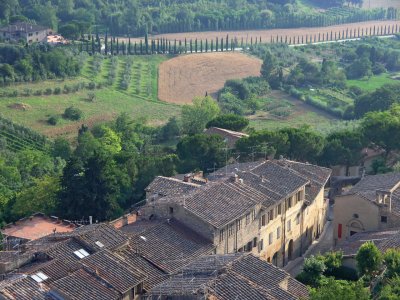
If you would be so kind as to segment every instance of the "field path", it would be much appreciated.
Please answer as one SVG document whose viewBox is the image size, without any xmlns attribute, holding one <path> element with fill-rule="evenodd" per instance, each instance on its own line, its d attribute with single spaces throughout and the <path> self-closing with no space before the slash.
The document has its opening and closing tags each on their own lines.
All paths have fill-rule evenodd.
<svg viewBox="0 0 400 300">
<path fill-rule="evenodd" d="M 330 34 L 331 32 L 336 33 L 342 32 L 347 29 L 354 32 L 359 29 L 365 31 L 376 26 L 376 28 L 383 26 L 391 27 L 400 26 L 400 21 L 391 20 L 393 21 L 373 21 L 353 23 L 322 27 L 313 27 L 299 28 L 281 29 L 259 30 L 226 31 L 215 31 L 195 32 L 175 33 L 155 35 L 148 37 L 151 39 L 156 39 L 165 38 L 172 41 L 177 40 L 184 41 L 185 37 L 189 43 L 190 39 L 194 40 L 196 39 L 205 41 L 206 39 L 225 38 L 227 34 L 231 38 L 236 38 L 240 44 L 242 37 L 245 43 L 250 44 L 252 38 L 254 43 L 256 38 L 258 39 L 261 37 L 263 43 L 270 42 L 271 38 L 281 37 L 295 38 L 307 35 L 312 36 L 320 34 Z M 138 38 L 136 39 L 130 39 L 134 42 L 139 42 L 145 38 Z M 124 38 L 120 38 L 120 40 L 124 40 Z M 394 0 L 399 2 L 400 0 Z"/>
<path fill-rule="evenodd" d="M 159 99 L 168 102 L 182 104 L 191 103 L 193 98 L 197 96 L 212 95 L 222 88 L 227 80 L 232 79 L 239 79 L 251 76 L 259 76 L 262 62 L 260 59 L 239 53 L 224 52 L 212 53 L 207 53 L 187 55 L 182 55 L 169 60 L 162 63 L 159 68 L 158 95 Z"/>
</svg>

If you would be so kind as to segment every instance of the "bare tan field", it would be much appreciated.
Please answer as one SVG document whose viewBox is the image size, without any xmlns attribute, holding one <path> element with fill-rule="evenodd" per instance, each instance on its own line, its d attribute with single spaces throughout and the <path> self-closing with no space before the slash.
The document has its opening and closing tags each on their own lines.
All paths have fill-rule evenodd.
<svg viewBox="0 0 400 300">
<path fill-rule="evenodd" d="M 250 44 L 251 37 L 253 38 L 253 42 L 261 37 L 263 43 L 270 42 L 271 38 L 276 39 L 277 36 L 281 37 L 295 38 L 307 35 L 312 36 L 320 34 L 324 34 L 332 32 L 341 33 L 347 29 L 355 32 L 359 28 L 361 33 L 363 28 L 365 32 L 372 27 L 396 26 L 396 25 L 400 26 L 400 21 L 371 21 L 367 22 L 352 23 L 332 26 L 324 27 L 297 28 L 287 29 L 255 30 L 231 31 L 216 31 L 196 32 L 176 33 L 156 35 L 149 37 L 154 40 L 154 39 L 165 38 L 172 41 L 176 39 L 177 41 L 181 40 L 183 42 L 185 38 L 189 41 L 190 39 L 194 40 L 196 39 L 205 41 L 206 39 L 225 38 L 228 33 L 230 38 L 236 38 L 240 42 L 242 38 Z M 400 7 L 400 0 L 393 0 L 396 5 Z M 385 3 L 385 0 L 371 0 L 371 6 L 373 1 L 377 3 L 381 1 Z M 140 38 L 132 39 L 132 41 L 140 42 Z M 120 40 L 125 40 L 125 38 L 120 38 Z M 370 0 L 364 0 L 367 2 Z"/>
<path fill-rule="evenodd" d="M 363 4 L 363 8 L 386 8 L 391 7 L 400 8 L 400 1 L 398 0 L 364 0 Z"/>
<path fill-rule="evenodd" d="M 262 63 L 260 59 L 239 53 L 227 52 L 223 53 L 208 53 L 185 55 L 171 59 L 162 63 L 159 68 L 158 95 L 159 99 L 168 102 L 182 104 L 191 103 L 193 98 L 197 96 L 212 95 L 224 86 L 225 82 L 230 79 L 238 79 L 250 76 L 259 76 Z"/>
</svg>

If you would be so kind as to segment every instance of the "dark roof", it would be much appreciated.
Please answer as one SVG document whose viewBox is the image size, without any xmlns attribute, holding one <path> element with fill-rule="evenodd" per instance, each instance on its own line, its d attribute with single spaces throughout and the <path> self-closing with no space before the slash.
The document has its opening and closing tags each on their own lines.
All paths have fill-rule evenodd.
<svg viewBox="0 0 400 300">
<path fill-rule="evenodd" d="M 284 159 L 278 160 L 262 161 L 246 163 L 232 164 L 209 175 L 210 180 L 215 180 L 233 173 L 238 174 L 244 181 L 244 183 L 261 192 L 271 200 L 278 201 L 288 196 L 304 185 L 306 185 L 306 200 L 313 201 L 317 195 L 326 184 L 331 174 L 331 170 L 329 169 L 306 163 L 297 162 Z"/>
<path fill-rule="evenodd" d="M 85 300 L 90 299 L 103 300 L 107 300 L 120 299 L 120 294 L 106 283 L 94 274 L 92 274 L 87 271 L 83 269 L 79 269 L 79 270 L 68 276 L 56 281 L 50 285 L 52 289 L 52 292 L 60 293 L 68 297 L 72 300 Z"/>
<path fill-rule="evenodd" d="M 55 245 L 44 251 L 44 253 L 48 255 L 51 259 L 57 259 L 61 261 L 65 264 L 70 268 L 75 270 L 79 268 L 79 264 L 80 258 L 73 253 L 78 250 L 83 249 L 90 254 L 94 253 L 88 248 L 83 245 L 77 239 L 72 238 L 65 241 L 59 243 Z"/>
<path fill-rule="evenodd" d="M 391 192 L 392 208 L 392 213 L 400 214 L 400 173 L 386 173 L 388 174 L 371 175 L 363 178 L 355 185 L 351 189 L 342 195 L 358 195 L 370 201 L 375 202 L 377 197 L 377 191 Z"/>
<path fill-rule="evenodd" d="M 20 31 L 23 32 L 27 32 L 27 33 L 31 32 L 47 30 L 48 28 L 40 25 L 32 24 L 25 22 L 17 22 L 4 27 L 0 28 L 0 32 L 1 31 L 9 32 L 7 31 L 16 32 Z"/>
<path fill-rule="evenodd" d="M 239 182 L 233 182 L 229 179 L 227 180 L 219 181 L 210 183 L 195 191 L 186 196 L 184 200 L 184 207 L 198 217 L 217 228 L 222 227 L 245 214 L 255 207 L 257 204 L 262 203 L 267 199 L 263 194 L 247 185 Z"/>
<path fill-rule="evenodd" d="M 394 229 L 391 229 L 379 231 L 370 231 L 357 233 L 349 237 L 341 243 L 335 247 L 335 250 L 339 250 L 343 251 L 343 255 L 350 256 L 356 255 L 357 251 L 361 245 L 368 241 L 373 241 L 380 251 L 384 252 L 388 249 L 393 248 L 400 248 L 400 231 L 399 227 Z"/>
<path fill-rule="evenodd" d="M 284 198 L 292 194 L 301 187 L 307 184 L 310 181 L 296 172 L 293 172 L 290 168 L 279 165 L 276 162 L 268 161 L 263 164 L 251 170 L 251 172 L 257 175 L 262 176 L 264 183 L 269 189 L 279 194 Z"/>
<path fill-rule="evenodd" d="M 315 165 L 293 161 L 282 159 L 284 160 L 275 160 L 274 162 L 280 165 L 288 168 L 296 172 L 301 176 L 305 178 L 310 181 L 310 184 L 306 186 L 306 200 L 313 201 L 320 191 L 325 186 L 331 175 L 332 171 L 331 169 L 326 168 Z"/>
<path fill-rule="evenodd" d="M 145 290 L 150 290 L 151 288 L 165 280 L 166 273 L 144 258 L 140 254 L 136 253 L 136 249 L 132 246 L 128 246 L 124 248 L 117 251 L 115 255 L 119 256 L 124 259 L 129 266 L 141 271 L 141 272 L 145 274 L 144 278 L 143 286 Z"/>
<path fill-rule="evenodd" d="M 95 250 L 111 249 L 115 249 L 124 245 L 128 244 L 128 238 L 123 232 L 108 224 L 104 223 L 94 224 L 81 227 L 76 229 L 73 233 L 74 236 L 78 238 L 85 243 Z M 102 247 L 100 247 L 98 242 L 101 242 Z"/>
<path fill-rule="evenodd" d="M 46 296 L 49 288 L 45 285 L 37 282 L 29 276 L 22 276 L 22 277 L 5 282 L 0 285 L 0 298 L 4 297 L 5 299 L 12 300 L 44 300 L 48 299 Z"/>
<path fill-rule="evenodd" d="M 213 251 L 214 247 L 212 243 L 197 234 L 182 224 L 173 219 L 168 222 L 161 223 L 156 226 L 150 228 L 139 236 L 139 235 L 132 236 L 132 242 L 131 246 L 142 256 L 160 269 L 168 273 L 171 273 L 185 265 L 186 265 L 198 257 L 204 255 L 209 254 Z"/>
<path fill-rule="evenodd" d="M 308 292 L 307 287 L 297 281 L 284 271 L 250 254 L 236 253 L 236 254 L 204 256 L 191 263 L 167 280 L 152 289 L 149 293 L 150 299 L 156 299 L 157 296 L 188 295 L 196 294 L 201 295 L 206 293 L 214 296 L 218 299 L 283 299 L 288 300 L 304 298 L 308 298 Z"/>
<path fill-rule="evenodd" d="M 172 177 L 171 178 L 159 176 L 157 176 L 150 184 L 146 189 L 146 191 L 150 191 L 153 193 L 164 196 L 170 195 L 183 194 L 187 193 L 195 189 L 201 185 L 192 183 L 188 183 Z"/>
<path fill-rule="evenodd" d="M 49 278 L 44 281 L 47 284 L 53 282 L 62 278 L 66 276 L 76 270 L 81 266 L 75 265 L 74 269 L 72 268 L 61 260 L 55 259 L 47 262 L 41 262 L 31 264 L 24 267 L 18 270 L 21 273 L 32 275 L 37 274 L 35 273 L 42 272 Z"/>
<path fill-rule="evenodd" d="M 359 193 L 365 193 L 371 190 L 374 194 L 377 190 L 392 191 L 399 185 L 400 181 L 400 173 L 386 173 L 388 174 L 383 174 L 366 176 L 360 180 L 357 184 L 348 191 L 348 194 Z M 375 199 L 375 193 L 373 198 Z"/>
<path fill-rule="evenodd" d="M 85 266 L 91 269 L 98 276 L 108 283 L 116 290 L 123 294 L 143 282 L 144 278 L 144 274 L 138 270 L 132 268 L 121 258 L 106 250 L 94 254 L 82 259 L 81 263 Z"/>
</svg>

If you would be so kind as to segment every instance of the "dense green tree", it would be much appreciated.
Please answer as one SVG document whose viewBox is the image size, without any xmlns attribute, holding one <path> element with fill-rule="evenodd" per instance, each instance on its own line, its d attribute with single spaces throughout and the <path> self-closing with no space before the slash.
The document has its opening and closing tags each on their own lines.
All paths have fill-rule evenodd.
<svg viewBox="0 0 400 300">
<path fill-rule="evenodd" d="M 387 156 L 392 150 L 400 149 L 400 106 L 393 106 L 390 111 L 378 112 L 373 112 L 367 113 L 361 123 L 362 132 L 367 142 L 374 146 L 378 146 L 385 150 Z"/>
<path fill-rule="evenodd" d="M 30 215 L 34 213 L 41 212 L 49 215 L 53 213 L 57 204 L 58 199 L 58 195 L 60 188 L 59 177 L 53 177 L 45 176 L 41 178 L 37 178 L 33 180 L 33 185 L 26 188 L 16 195 L 16 200 L 12 207 L 12 212 L 14 216 L 18 217 L 22 217 Z"/>
<path fill-rule="evenodd" d="M 241 131 L 246 128 L 249 124 L 249 120 L 246 118 L 238 115 L 232 114 L 224 114 L 218 116 L 209 122 L 207 123 L 206 127 L 208 128 L 213 127 L 217 127 L 235 131 Z"/>
<path fill-rule="evenodd" d="M 373 242 L 365 242 L 359 249 L 356 256 L 357 268 L 360 274 L 363 275 L 367 274 L 370 275 L 381 267 L 382 261 L 382 255 L 381 253 Z"/>
<path fill-rule="evenodd" d="M 391 277 L 398 276 L 400 275 L 400 251 L 396 249 L 389 249 L 384 253 L 383 258 L 384 264 L 386 265 L 387 269 L 387 276 L 391 278 Z"/>
<path fill-rule="evenodd" d="M 326 138 L 326 144 L 323 151 L 321 155 L 321 159 L 323 163 L 329 166 L 340 165 L 346 166 L 346 175 L 348 172 L 350 167 L 359 164 L 362 158 L 362 150 L 366 145 L 364 138 L 362 134 L 359 130 L 346 130 L 330 133 Z"/>
<path fill-rule="evenodd" d="M 370 295 L 368 289 L 364 288 L 361 282 L 350 282 L 342 280 L 335 280 L 332 278 L 328 278 L 320 287 L 316 289 L 312 289 L 310 295 L 310 300 L 346 300 L 370 300 Z"/>
<path fill-rule="evenodd" d="M 374 111 L 384 111 L 389 109 L 392 104 L 396 103 L 400 103 L 400 84 L 387 84 L 378 89 L 373 92 L 363 95 L 355 100 L 354 109 L 355 116 L 359 118 L 363 117 L 367 112 Z"/>
<path fill-rule="evenodd" d="M 180 136 L 180 132 L 181 130 L 178 121 L 176 117 L 171 117 L 165 125 L 161 128 L 160 133 L 161 140 L 165 141 L 169 141 L 179 136 Z"/>
<path fill-rule="evenodd" d="M 211 97 L 208 96 L 203 98 L 198 97 L 193 100 L 193 105 L 187 105 L 183 106 L 182 111 L 182 129 L 184 133 L 190 134 L 194 134 L 199 133 L 203 131 L 207 123 L 213 119 L 218 115 L 220 110 L 217 104 Z"/>
<path fill-rule="evenodd" d="M 57 207 L 60 216 L 71 219 L 76 220 L 83 218 L 87 219 L 90 215 L 96 220 L 102 221 L 111 219 L 119 216 L 123 212 L 122 207 L 127 199 L 123 199 L 122 190 L 129 187 L 130 181 L 127 175 L 123 173 L 112 158 L 106 152 L 96 152 L 86 161 L 82 161 L 78 158 L 72 157 L 65 167 L 61 181 L 61 185 L 60 200 Z"/>
<path fill-rule="evenodd" d="M 368 57 L 365 56 L 361 58 L 356 60 L 352 63 L 352 64 L 348 66 L 346 70 L 347 78 L 351 79 L 355 79 L 360 78 L 367 76 L 368 77 L 372 76 L 372 64 Z"/>
<path fill-rule="evenodd" d="M 181 167 L 183 172 L 192 171 L 199 168 L 205 172 L 209 172 L 214 167 L 218 168 L 223 166 L 225 162 L 225 154 L 224 149 L 226 146 L 222 137 L 215 135 L 196 134 L 196 135 L 185 137 L 177 144 L 177 153 L 182 162 Z"/>
</svg>

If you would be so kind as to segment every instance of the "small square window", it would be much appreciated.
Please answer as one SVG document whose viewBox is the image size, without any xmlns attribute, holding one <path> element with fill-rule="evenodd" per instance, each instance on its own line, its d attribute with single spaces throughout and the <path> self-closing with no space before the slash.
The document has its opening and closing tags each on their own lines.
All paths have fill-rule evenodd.
<svg viewBox="0 0 400 300">
<path fill-rule="evenodd" d="M 296 225 L 299 225 L 300 221 L 300 214 L 297 214 L 296 219 Z"/>
<path fill-rule="evenodd" d="M 250 214 L 247 214 L 245 218 L 245 223 L 247 226 L 250 222 Z"/>
<path fill-rule="evenodd" d="M 220 238 L 219 239 L 221 243 L 224 239 L 224 231 L 222 228 L 220 231 Z"/>
<path fill-rule="evenodd" d="M 381 222 L 383 223 L 387 223 L 387 216 L 381 216 Z"/>
<path fill-rule="evenodd" d="M 282 206 L 280 203 L 277 208 L 278 214 L 279 215 L 281 215 L 282 211 Z"/>
<path fill-rule="evenodd" d="M 259 245 L 260 252 L 262 249 L 263 251 L 263 240 L 260 240 Z"/>
<path fill-rule="evenodd" d="M 173 214 L 174 210 L 173 207 L 169 207 L 169 213 L 172 214 Z"/>
<path fill-rule="evenodd" d="M 261 226 L 265 226 L 266 224 L 266 215 L 264 215 L 266 214 L 262 215 L 261 220 Z"/>
</svg>

